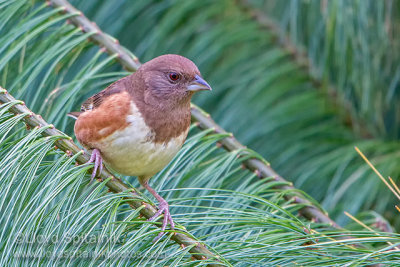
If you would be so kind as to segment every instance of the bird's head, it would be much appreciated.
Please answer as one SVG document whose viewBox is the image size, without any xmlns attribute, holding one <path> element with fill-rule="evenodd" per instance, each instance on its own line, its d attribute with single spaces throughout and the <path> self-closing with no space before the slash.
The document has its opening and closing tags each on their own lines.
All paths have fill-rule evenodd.
<svg viewBox="0 0 400 267">
<path fill-rule="evenodd" d="M 210 86 L 202 77 L 196 65 L 191 60 L 179 55 L 168 54 L 157 57 L 147 62 L 140 67 L 139 70 L 146 86 L 145 95 L 145 99 L 156 99 L 159 101 L 173 105 L 186 104 L 190 103 L 191 96 L 196 92 L 204 90 L 211 90 Z"/>
</svg>

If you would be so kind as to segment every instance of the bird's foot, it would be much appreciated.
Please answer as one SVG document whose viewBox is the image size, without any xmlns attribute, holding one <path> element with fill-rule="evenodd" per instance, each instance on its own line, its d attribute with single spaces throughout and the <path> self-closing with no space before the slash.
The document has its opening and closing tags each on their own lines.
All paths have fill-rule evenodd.
<svg viewBox="0 0 400 267">
<path fill-rule="evenodd" d="M 93 171 L 91 175 L 91 179 L 90 182 L 92 182 L 94 178 L 95 177 L 97 172 L 100 174 L 102 172 L 103 168 L 102 158 L 99 150 L 98 149 L 94 149 L 92 152 L 90 159 L 88 162 L 89 163 L 94 163 L 94 166 Z"/>
<path fill-rule="evenodd" d="M 161 231 L 157 237 L 152 241 L 155 242 L 164 235 L 164 231 L 169 222 L 172 231 L 175 227 L 175 225 L 172 218 L 171 214 L 169 210 L 169 206 L 167 202 L 163 198 L 160 202 L 158 209 L 158 211 L 147 221 L 152 221 L 162 214 L 164 215 Z"/>
</svg>

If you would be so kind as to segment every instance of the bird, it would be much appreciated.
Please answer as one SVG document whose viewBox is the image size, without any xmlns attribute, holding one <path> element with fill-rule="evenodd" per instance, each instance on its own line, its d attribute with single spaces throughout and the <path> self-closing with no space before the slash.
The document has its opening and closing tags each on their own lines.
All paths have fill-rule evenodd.
<svg viewBox="0 0 400 267">
<path fill-rule="evenodd" d="M 143 64 L 133 73 L 113 83 L 103 90 L 89 98 L 83 103 L 79 112 L 69 112 L 69 116 L 75 118 L 74 132 L 77 139 L 84 149 L 92 153 L 89 162 L 94 164 L 91 180 L 96 176 L 97 172 L 101 172 L 104 164 L 106 168 L 121 174 L 129 176 L 137 176 L 139 183 L 159 201 L 158 211 L 148 221 L 153 221 L 161 215 L 164 216 L 160 232 L 156 239 L 161 238 L 169 222 L 172 231 L 175 225 L 170 212 L 168 202 L 155 191 L 149 184 L 150 178 L 160 171 L 171 161 L 181 148 L 187 137 L 191 122 L 191 112 L 190 105 L 193 94 L 204 90 L 208 91 L 212 90 L 211 86 L 203 79 L 197 66 L 188 58 L 173 54 L 165 54 L 157 57 Z"/>
</svg>

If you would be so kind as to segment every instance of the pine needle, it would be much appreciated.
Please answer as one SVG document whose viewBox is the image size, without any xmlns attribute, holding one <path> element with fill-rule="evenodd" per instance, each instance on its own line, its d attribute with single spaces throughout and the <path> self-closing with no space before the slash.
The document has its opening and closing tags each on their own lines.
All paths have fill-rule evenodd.
<svg viewBox="0 0 400 267">
<path fill-rule="evenodd" d="M 359 149 L 358 147 L 355 147 L 355 149 L 358 153 L 364 160 L 372 169 L 385 184 L 393 193 L 400 201 L 400 194 L 396 192 L 396 191 L 386 180 L 381 174 L 373 165 L 367 158 Z"/>
<path fill-rule="evenodd" d="M 358 219 L 350 214 L 348 212 L 344 211 L 344 214 L 363 227 L 374 233 L 375 235 L 380 236 L 381 236 L 381 235 Z M 386 243 L 392 246 L 393 246 L 393 243 L 389 242 L 388 240 Z M 399 250 L 399 248 L 398 247 L 394 247 L 394 249 Z"/>
</svg>

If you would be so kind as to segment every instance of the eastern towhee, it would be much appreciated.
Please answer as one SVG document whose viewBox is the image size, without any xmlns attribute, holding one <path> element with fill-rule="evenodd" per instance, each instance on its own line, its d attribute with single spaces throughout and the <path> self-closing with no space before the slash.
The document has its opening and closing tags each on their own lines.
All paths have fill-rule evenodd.
<svg viewBox="0 0 400 267">
<path fill-rule="evenodd" d="M 202 78 L 198 69 L 194 63 L 185 57 L 170 54 L 160 56 L 144 64 L 134 73 L 115 82 L 102 91 L 87 99 L 83 104 L 80 112 L 72 112 L 68 115 L 76 118 L 74 130 L 78 140 L 85 149 L 92 152 L 90 162 L 94 162 L 92 180 L 98 171 L 102 169 L 103 160 L 107 167 L 124 175 L 137 176 L 140 182 L 159 202 L 158 212 L 148 220 L 153 220 L 164 213 L 161 236 L 169 221 L 172 230 L 175 227 L 170 213 L 168 204 L 148 183 L 150 178 L 165 167 L 173 158 L 181 148 L 187 136 L 191 122 L 190 101 L 193 94 L 201 90 L 211 90 L 210 85 Z"/>
</svg>

